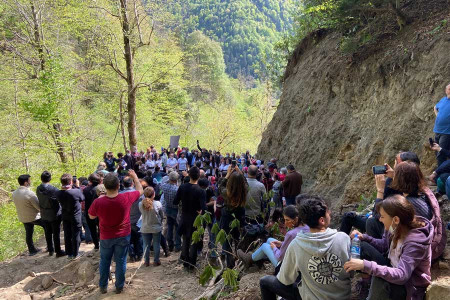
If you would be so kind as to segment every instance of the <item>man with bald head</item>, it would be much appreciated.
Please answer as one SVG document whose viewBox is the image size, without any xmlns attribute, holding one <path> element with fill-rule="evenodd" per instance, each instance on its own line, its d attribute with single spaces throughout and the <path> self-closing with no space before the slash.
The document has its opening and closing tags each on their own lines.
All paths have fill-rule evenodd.
<svg viewBox="0 0 450 300">
<path fill-rule="evenodd" d="M 436 117 L 434 129 L 435 135 L 435 141 L 442 149 L 450 150 L 450 82 L 445 89 L 445 96 L 435 105 L 434 110 Z M 438 151 L 437 158 L 438 166 L 442 164 L 446 160 L 446 156 L 442 153 Z"/>
</svg>

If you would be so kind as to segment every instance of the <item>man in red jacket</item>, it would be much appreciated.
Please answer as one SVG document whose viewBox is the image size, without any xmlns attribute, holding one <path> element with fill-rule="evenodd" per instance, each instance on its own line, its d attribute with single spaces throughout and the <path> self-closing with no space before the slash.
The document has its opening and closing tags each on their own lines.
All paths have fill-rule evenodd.
<svg viewBox="0 0 450 300">
<path fill-rule="evenodd" d="M 284 196 L 286 199 L 286 205 L 295 205 L 295 197 L 301 193 L 301 187 L 303 182 L 302 179 L 302 175 L 296 171 L 294 166 L 291 164 L 287 166 L 288 173 L 286 177 L 282 182 L 283 192 L 284 190 Z"/>
</svg>

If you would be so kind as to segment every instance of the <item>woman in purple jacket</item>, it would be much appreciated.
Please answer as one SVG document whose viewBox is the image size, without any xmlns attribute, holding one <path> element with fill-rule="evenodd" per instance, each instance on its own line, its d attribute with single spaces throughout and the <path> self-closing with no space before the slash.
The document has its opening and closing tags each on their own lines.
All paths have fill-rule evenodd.
<svg viewBox="0 0 450 300">
<path fill-rule="evenodd" d="M 427 287 L 431 281 L 430 267 L 431 263 L 431 245 L 434 228 L 427 219 L 415 215 L 414 206 L 404 197 L 400 195 L 394 195 L 379 203 L 376 208 L 380 215 L 380 220 L 383 224 L 386 231 L 381 239 L 376 239 L 365 234 L 363 235 L 356 231 L 352 232 L 352 237 L 356 234 L 361 237 L 361 258 L 369 257 L 373 259 L 352 259 L 343 265 L 347 273 L 356 269 L 373 276 L 368 299 L 399 299 L 416 300 L 423 299 Z M 387 257 L 382 254 L 387 254 Z"/>
<path fill-rule="evenodd" d="M 283 213 L 286 228 L 292 228 L 286 234 L 283 242 L 270 238 L 253 253 L 245 253 L 241 250 L 237 250 L 237 254 L 247 268 L 254 262 L 267 258 L 270 260 L 275 267 L 283 260 L 286 251 L 290 243 L 297 235 L 300 231 L 309 232 L 309 227 L 301 222 L 298 209 L 293 205 L 289 205 L 284 208 Z"/>
</svg>

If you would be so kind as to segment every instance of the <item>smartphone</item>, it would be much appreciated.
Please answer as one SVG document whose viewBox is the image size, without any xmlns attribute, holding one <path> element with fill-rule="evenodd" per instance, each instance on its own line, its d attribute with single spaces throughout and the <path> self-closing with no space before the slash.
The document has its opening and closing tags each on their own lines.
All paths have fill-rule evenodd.
<svg viewBox="0 0 450 300">
<path fill-rule="evenodd" d="M 235 161 L 237 160 L 232 160 L 231 165 L 233 168 L 236 167 L 237 162 Z"/>
<path fill-rule="evenodd" d="M 434 141 L 432 138 L 429 138 L 429 142 L 431 147 L 433 147 Z"/>
<path fill-rule="evenodd" d="M 384 165 L 380 166 L 374 166 L 372 167 L 373 173 L 374 175 L 381 174 L 386 174 L 387 170 L 387 167 Z"/>
</svg>

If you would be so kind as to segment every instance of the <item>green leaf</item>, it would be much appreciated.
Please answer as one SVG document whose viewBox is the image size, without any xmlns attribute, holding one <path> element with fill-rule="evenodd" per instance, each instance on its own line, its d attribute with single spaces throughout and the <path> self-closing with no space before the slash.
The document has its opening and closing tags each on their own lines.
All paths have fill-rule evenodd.
<svg viewBox="0 0 450 300">
<path fill-rule="evenodd" d="M 211 232 L 216 235 L 217 235 L 217 234 L 220 230 L 218 223 L 215 223 L 212 227 Z"/>
<path fill-rule="evenodd" d="M 238 281 L 237 281 L 239 273 L 236 270 L 227 268 L 227 269 L 224 270 L 223 275 L 225 285 L 230 287 L 234 290 L 237 290 L 238 286 Z"/>
<path fill-rule="evenodd" d="M 207 223 L 205 224 L 210 224 L 212 223 L 211 214 L 208 212 L 204 214 L 204 221 Z"/>
<path fill-rule="evenodd" d="M 219 243 L 223 245 L 225 243 L 226 239 L 226 233 L 222 228 L 218 233 L 216 237 L 216 246 Z"/>
<path fill-rule="evenodd" d="M 234 219 L 231 223 L 230 225 L 230 229 L 239 228 L 240 226 L 240 221 L 238 219 Z"/>
<path fill-rule="evenodd" d="M 194 231 L 192 235 L 192 240 L 191 244 L 193 245 L 201 241 L 201 235 L 198 230 L 196 231 Z"/>
<path fill-rule="evenodd" d="M 209 280 L 215 276 L 216 271 L 211 265 L 207 265 L 204 270 L 200 276 L 199 279 L 199 283 L 202 285 L 206 284 Z"/>
<path fill-rule="evenodd" d="M 193 226 L 197 228 L 199 228 L 203 226 L 203 217 L 202 215 L 198 215 L 195 220 Z"/>
<path fill-rule="evenodd" d="M 275 202 L 274 201 L 270 201 L 269 204 L 270 207 L 274 207 L 275 206 Z"/>
</svg>

